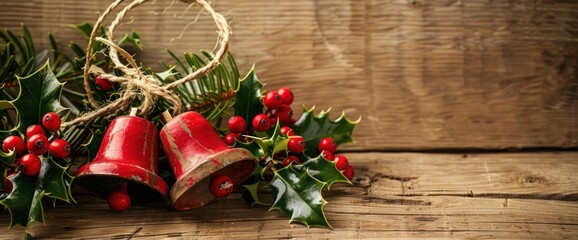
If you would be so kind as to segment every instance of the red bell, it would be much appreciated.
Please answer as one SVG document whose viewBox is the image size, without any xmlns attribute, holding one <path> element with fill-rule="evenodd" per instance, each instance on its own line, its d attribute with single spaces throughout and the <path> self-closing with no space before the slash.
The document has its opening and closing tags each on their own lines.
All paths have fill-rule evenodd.
<svg viewBox="0 0 578 240">
<path fill-rule="evenodd" d="M 224 143 L 208 120 L 196 112 L 186 112 L 173 118 L 161 129 L 161 144 L 176 178 L 176 182 L 171 189 L 170 196 L 175 208 L 180 211 L 200 207 L 213 201 L 217 198 L 211 193 L 210 186 L 212 177 L 224 175 L 229 177 L 235 187 L 252 174 L 257 164 L 255 157 L 247 149 L 235 148 L 230 148 Z"/>
<path fill-rule="evenodd" d="M 106 131 L 98 153 L 93 161 L 80 167 L 76 174 L 74 182 L 102 198 L 106 198 L 111 192 L 119 190 L 124 182 L 128 182 L 127 190 L 133 203 L 145 203 L 164 202 L 167 198 L 168 186 L 163 179 L 158 176 L 158 130 L 152 123 L 142 118 L 134 116 L 122 116 L 114 119 Z"/>
</svg>

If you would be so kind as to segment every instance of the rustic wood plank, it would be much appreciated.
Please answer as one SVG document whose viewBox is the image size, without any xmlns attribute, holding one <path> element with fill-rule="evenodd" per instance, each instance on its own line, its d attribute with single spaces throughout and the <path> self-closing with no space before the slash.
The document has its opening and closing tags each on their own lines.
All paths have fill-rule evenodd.
<svg viewBox="0 0 578 240">
<path fill-rule="evenodd" d="M 578 152 L 544 152 L 536 153 L 474 154 L 357 153 L 346 154 L 358 171 L 353 185 L 337 184 L 325 195 L 329 203 L 325 209 L 334 230 L 315 228 L 308 229 L 300 224 L 288 224 L 286 216 L 278 211 L 267 212 L 265 207 L 250 208 L 242 202 L 238 193 L 228 198 L 203 208 L 192 211 L 179 212 L 160 208 L 134 207 L 123 213 L 115 213 L 108 210 L 104 201 L 84 195 L 77 195 L 78 205 L 59 204 L 56 209 L 45 208 L 46 227 L 36 223 L 30 228 L 34 235 L 41 238 L 126 239 L 133 238 L 162 239 L 166 238 L 219 239 L 225 238 L 244 239 L 267 239 L 290 238 L 323 239 L 373 239 L 438 238 L 541 239 L 569 239 L 578 237 Z M 1 238 L 14 239 L 21 237 L 21 227 L 2 232 Z M 0 215 L 0 228 L 8 227 L 8 213 L 4 210 Z"/>
<path fill-rule="evenodd" d="M 268 83 L 268 90 L 285 85 L 295 89 L 297 103 L 325 109 L 331 107 L 338 113 L 345 110 L 353 119 L 364 116 L 355 136 L 358 144 L 344 147 L 348 149 L 377 150 L 459 148 L 578 147 L 578 122 L 576 114 L 576 103 L 578 99 L 578 1 L 517 0 L 505 1 L 472 0 L 468 1 L 451 0 L 425 1 L 420 0 L 356 1 L 307 0 L 270 2 L 263 0 L 216 0 L 214 4 L 216 9 L 227 14 L 234 29 L 232 48 L 242 69 L 246 71 L 255 62 L 260 79 Z M 214 27 L 209 18 L 202 13 L 196 23 L 197 9 L 188 9 L 180 2 L 170 6 L 170 1 L 154 1 L 135 10 L 116 36 L 133 29 L 137 30 L 143 38 L 146 50 L 135 55 L 149 65 L 168 58 L 164 48 L 170 48 L 178 52 L 213 48 L 215 39 Z M 78 3 L 74 0 L 43 0 L 27 1 L 5 0 L 0 3 L 0 22 L 3 28 L 18 29 L 20 22 L 27 22 L 41 48 L 49 45 L 44 33 L 51 31 L 60 39 L 82 41 L 80 36 L 65 25 L 83 21 L 94 22 L 97 13 L 112 1 L 107 0 Z"/>
</svg>

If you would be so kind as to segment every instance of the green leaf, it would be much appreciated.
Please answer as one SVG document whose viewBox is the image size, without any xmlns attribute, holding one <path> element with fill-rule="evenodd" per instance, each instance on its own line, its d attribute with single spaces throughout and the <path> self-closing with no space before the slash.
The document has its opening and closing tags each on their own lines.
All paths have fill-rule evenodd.
<svg viewBox="0 0 578 240">
<path fill-rule="evenodd" d="M 262 158 L 267 156 L 266 152 L 265 151 L 256 141 L 244 142 L 243 142 L 236 140 L 235 146 L 233 147 L 243 148 L 248 150 L 257 158 Z"/>
<path fill-rule="evenodd" d="M 49 112 L 60 112 L 65 110 L 60 103 L 60 96 L 64 85 L 58 81 L 50 69 L 48 62 L 38 70 L 30 75 L 25 77 L 18 77 L 20 87 L 20 91 L 17 98 L 9 103 L 13 106 L 17 113 L 18 125 L 11 131 L 18 131 L 22 136 L 25 132 L 27 127 L 34 124 L 39 124 L 43 115 Z M 10 131 L 0 131 L 0 138 L 2 139 L 9 135 Z M 0 105 L 5 105 L 5 103 Z"/>
<path fill-rule="evenodd" d="M 319 155 L 318 157 L 312 158 L 307 157 L 307 160 L 301 164 L 293 165 L 293 168 L 298 171 L 303 172 L 307 171 L 310 175 L 319 180 L 327 183 L 328 190 L 332 184 L 338 182 L 344 182 L 351 183 L 336 167 L 336 161 L 330 161 L 324 158 L 323 155 Z"/>
<path fill-rule="evenodd" d="M 310 109 L 304 108 L 302 116 L 295 124 L 292 128 L 296 135 L 302 136 L 306 142 L 306 147 L 305 154 L 311 156 L 316 156 L 320 154 L 317 147 L 322 138 L 331 137 L 337 145 L 343 144 L 349 142 L 353 142 L 352 135 L 354 129 L 359 120 L 354 122 L 351 121 L 346 118 L 344 112 L 340 117 L 333 121 L 329 120 L 329 111 L 323 111 L 318 115 L 314 116 L 314 107 Z"/>
<path fill-rule="evenodd" d="M 249 194 L 248 196 L 243 196 L 243 197 L 248 203 L 252 205 L 259 204 L 264 205 L 268 205 L 260 200 L 258 193 L 261 186 L 261 182 L 264 180 L 263 175 L 264 170 L 265 170 L 261 165 L 257 165 L 256 169 L 251 177 L 245 181 L 243 187 L 247 189 L 248 191 L 244 193 Z"/>
<path fill-rule="evenodd" d="M 43 222 L 43 217 L 41 212 L 31 212 L 34 204 L 34 209 L 38 209 L 39 200 L 35 190 L 37 177 L 28 177 L 18 172 L 13 178 L 13 189 L 10 195 L 6 198 L 0 201 L 1 204 L 8 208 L 11 218 L 10 228 L 17 225 L 28 226 L 29 222 L 36 221 Z"/>
<path fill-rule="evenodd" d="M 8 197 L 0 201 L 0 204 L 4 205 L 10 212 L 11 218 L 11 222 L 10 227 L 20 225 L 26 228 L 34 221 L 44 223 L 42 200 L 43 196 L 48 196 L 69 202 L 70 196 L 70 177 L 65 171 L 66 168 L 57 164 L 52 158 L 43 158 L 40 174 L 36 177 L 29 177 L 24 175 L 20 172 L 15 175 L 13 179 L 13 190 Z"/>
<path fill-rule="evenodd" d="M 284 141 L 288 139 L 288 138 L 281 135 L 280 132 L 280 126 L 278 122 L 270 136 L 271 137 L 265 138 L 267 137 L 258 137 L 250 135 L 246 135 L 244 136 L 253 140 L 248 144 L 252 144 L 256 143 L 261 149 L 260 151 L 263 152 L 264 156 L 271 156 L 278 151 L 284 148 L 285 149 L 288 141 Z M 238 144 L 242 142 L 237 141 Z M 247 149 L 250 150 L 252 149 Z"/>
<path fill-rule="evenodd" d="M 322 197 L 321 192 L 326 183 L 320 181 L 311 176 L 308 172 L 301 173 L 296 171 L 290 166 L 274 171 L 274 178 L 268 186 L 272 189 L 275 199 L 271 209 L 277 209 L 282 211 L 290 217 L 290 222 L 296 221 L 308 226 L 321 226 L 331 228 L 322 209 L 327 202 Z"/>
<path fill-rule="evenodd" d="M 263 94 L 263 85 L 258 79 L 255 73 L 254 66 L 253 66 L 247 75 L 240 81 L 239 85 L 239 89 L 236 90 L 236 95 L 234 107 L 234 115 L 243 117 L 247 122 L 251 122 L 254 116 L 258 114 L 263 113 L 263 105 L 261 101 Z"/>
<path fill-rule="evenodd" d="M 143 48 L 143 46 L 141 42 L 140 37 L 137 33 L 133 31 L 130 35 L 128 34 L 125 35 L 118 43 L 119 45 L 125 43 L 130 43 L 135 46 L 142 50 Z"/>
<path fill-rule="evenodd" d="M 79 24 L 72 25 L 70 26 L 77 30 L 81 33 L 82 33 L 84 37 L 89 38 L 93 29 L 93 27 L 91 23 L 87 22 L 83 22 Z"/>
<path fill-rule="evenodd" d="M 86 142 L 81 145 L 86 151 L 88 155 L 88 158 L 89 162 L 93 160 L 96 156 L 100 147 L 104 134 L 99 130 L 95 132 L 90 131 L 91 137 Z"/>
</svg>

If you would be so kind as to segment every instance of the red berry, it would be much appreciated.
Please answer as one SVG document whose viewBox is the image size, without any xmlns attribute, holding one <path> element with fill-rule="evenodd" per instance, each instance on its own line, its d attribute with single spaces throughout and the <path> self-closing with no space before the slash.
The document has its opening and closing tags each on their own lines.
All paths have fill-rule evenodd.
<svg viewBox="0 0 578 240">
<path fill-rule="evenodd" d="M 5 192 L 9 194 L 12 192 L 13 188 L 13 184 L 11 180 L 9 179 L 14 175 L 16 174 L 14 173 L 9 174 L 6 178 L 5 176 L 4 180 Z"/>
<path fill-rule="evenodd" d="M 231 194 L 234 188 L 234 185 L 232 180 L 228 176 L 222 175 L 212 179 L 210 185 L 210 190 L 213 195 L 218 198 L 222 198 L 227 196 Z"/>
<path fill-rule="evenodd" d="M 120 212 L 125 211 L 131 206 L 131 199 L 129 195 L 126 190 L 122 189 L 124 190 L 115 191 L 111 192 L 108 197 L 107 202 L 110 209 Z"/>
<path fill-rule="evenodd" d="M 304 151 L 305 147 L 305 140 L 300 136 L 294 136 L 289 139 L 288 145 L 288 149 L 292 152 L 296 153 L 300 153 Z"/>
<path fill-rule="evenodd" d="M 336 162 L 336 167 L 341 171 L 343 171 L 347 169 L 349 165 L 348 159 L 345 156 L 341 155 L 336 155 L 334 159 Z"/>
<path fill-rule="evenodd" d="M 294 96 L 292 92 L 289 88 L 285 87 L 282 87 L 277 91 L 280 96 L 281 96 L 281 100 L 283 104 L 289 105 L 293 102 L 294 98 Z"/>
<path fill-rule="evenodd" d="M 334 157 L 333 153 L 326 151 L 322 151 L 321 155 L 326 159 L 330 161 L 336 160 L 335 159 L 335 155 Z"/>
<path fill-rule="evenodd" d="M 282 163 L 284 165 L 282 166 L 287 166 L 294 162 L 296 163 L 294 164 L 299 164 L 301 163 L 299 159 L 295 156 L 286 156 L 288 157 L 284 159 Z"/>
<path fill-rule="evenodd" d="M 37 176 L 39 173 L 42 165 L 41 160 L 39 157 L 33 154 L 25 154 L 20 160 L 21 172 L 25 175 L 31 177 Z"/>
<path fill-rule="evenodd" d="M 2 151 L 6 153 L 7 153 L 12 150 L 15 151 L 16 156 L 20 155 L 26 151 L 26 144 L 25 144 L 23 139 L 18 136 L 12 135 L 14 136 L 9 136 L 4 139 L 2 145 Z"/>
<path fill-rule="evenodd" d="M 264 96 L 263 101 L 264 105 L 269 109 L 275 109 L 279 108 L 282 104 L 282 100 L 281 95 L 279 95 L 277 91 L 272 91 L 270 92 L 269 92 Z"/>
<path fill-rule="evenodd" d="M 30 137 L 27 142 L 27 147 L 29 152 L 36 155 L 43 155 L 47 151 L 49 147 L 49 143 L 47 138 L 45 135 L 41 134 L 37 134 Z"/>
<path fill-rule="evenodd" d="M 242 133 L 246 130 L 247 124 L 246 126 L 246 122 L 243 117 L 239 116 L 234 116 L 230 118 L 228 122 L 228 129 L 233 133 L 241 134 Z"/>
<path fill-rule="evenodd" d="M 264 114 L 259 114 L 255 116 L 252 121 L 252 124 L 256 131 L 260 131 L 262 132 L 267 131 L 270 127 L 271 124 L 268 117 Z"/>
<path fill-rule="evenodd" d="M 336 151 L 337 147 L 336 143 L 334 142 L 332 138 L 328 137 L 327 138 L 323 138 L 320 142 L 319 141 L 318 148 L 320 152 L 325 151 L 327 151 L 333 153 Z"/>
<path fill-rule="evenodd" d="M 354 170 L 353 166 L 349 165 L 345 171 L 343 173 L 344 176 L 351 181 L 353 179 L 354 175 Z"/>
<path fill-rule="evenodd" d="M 277 118 L 278 116 L 279 121 L 284 124 L 291 122 L 293 114 L 292 108 L 287 105 L 282 105 L 276 110 L 275 115 Z"/>
<path fill-rule="evenodd" d="M 293 129 L 287 126 L 284 126 L 280 128 L 280 131 L 283 136 L 292 136 L 294 135 L 294 131 L 292 130 Z"/>
<path fill-rule="evenodd" d="M 68 156 L 71 150 L 70 144 L 65 140 L 63 139 L 56 139 L 49 143 L 49 150 L 53 156 L 57 157 L 58 158 L 64 158 Z"/>
<path fill-rule="evenodd" d="M 61 119 L 58 114 L 57 114 L 53 112 L 48 112 L 50 113 L 46 113 L 42 118 L 42 125 L 48 130 L 52 132 L 56 132 L 60 127 L 61 123 Z"/>
<path fill-rule="evenodd" d="M 95 82 L 97 86 L 97 88 L 101 91 L 108 91 L 112 90 L 112 84 L 108 79 L 98 76 L 97 78 L 96 76 Z"/>
<path fill-rule="evenodd" d="M 43 128 L 39 125 L 38 125 L 34 124 L 36 125 L 31 125 L 27 128 L 26 133 L 26 137 L 29 138 L 33 136 L 33 135 L 40 134 L 45 135 L 45 132 Z"/>
<path fill-rule="evenodd" d="M 230 133 L 223 136 L 223 141 L 229 146 L 234 146 L 237 138 L 237 134 L 233 133 Z"/>
</svg>

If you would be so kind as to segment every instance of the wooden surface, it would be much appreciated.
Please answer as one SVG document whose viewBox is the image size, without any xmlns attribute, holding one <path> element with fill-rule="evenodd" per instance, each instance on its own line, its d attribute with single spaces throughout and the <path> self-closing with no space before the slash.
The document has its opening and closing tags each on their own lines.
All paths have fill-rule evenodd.
<svg viewBox="0 0 578 240">
<path fill-rule="evenodd" d="M 295 90 L 297 104 L 316 105 L 319 109 L 333 107 L 335 118 L 343 110 L 353 119 L 363 116 L 363 120 L 355 134 L 357 144 L 344 147 L 351 150 L 407 150 L 472 148 L 493 149 L 535 147 L 578 148 L 578 1 L 564 0 L 466 0 L 364 0 L 333 1 L 327 0 L 273 1 L 265 0 L 213 0 L 215 8 L 228 16 L 234 32 L 231 48 L 245 73 L 254 62 L 260 77 L 272 89 L 285 85 Z M 198 8 L 189 8 L 179 2 L 171 5 L 169 0 L 157 0 L 130 13 L 131 19 L 126 21 L 119 36 L 133 29 L 140 32 L 146 51 L 136 53 L 137 58 L 150 64 L 169 57 L 163 50 L 169 48 L 179 52 L 213 48 L 216 35 L 214 26 L 205 14 L 200 14 L 197 23 Z M 80 41 L 81 37 L 66 25 L 84 21 L 94 22 L 98 15 L 112 0 L 85 1 L 67 0 L 1 0 L 0 5 L 0 27 L 17 30 L 21 22 L 28 24 L 39 46 L 47 47 L 46 32 L 51 31 L 64 43 L 73 39 Z"/>
<path fill-rule="evenodd" d="M 79 205 L 59 204 L 56 209 L 45 207 L 46 227 L 36 223 L 31 229 L 34 235 L 40 238 L 57 239 L 83 238 L 88 239 L 125 239 L 136 238 L 165 239 L 269 239 L 292 238 L 315 239 L 403 239 L 407 238 L 530 239 L 577 239 L 578 232 L 578 152 L 536 152 L 535 153 L 475 154 L 352 153 L 347 155 L 358 171 L 353 185 L 336 184 L 325 195 L 329 202 L 325 208 L 326 214 L 334 229 L 308 228 L 298 224 L 289 224 L 285 215 L 277 210 L 269 212 L 264 207 L 248 208 L 237 194 L 208 206 L 192 211 L 174 211 L 141 207 L 135 207 L 124 213 L 116 213 L 109 211 L 104 201 L 87 196 L 76 196 Z M 2 230 L 1 239 L 16 239 L 21 237 L 21 227 L 6 231 Z M 4 210 L 0 215 L 0 230 L 8 225 L 8 213 Z"/>
</svg>

